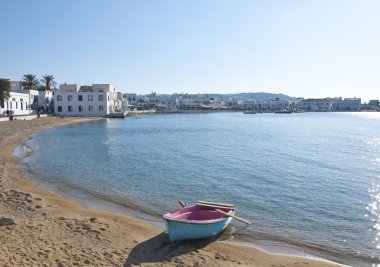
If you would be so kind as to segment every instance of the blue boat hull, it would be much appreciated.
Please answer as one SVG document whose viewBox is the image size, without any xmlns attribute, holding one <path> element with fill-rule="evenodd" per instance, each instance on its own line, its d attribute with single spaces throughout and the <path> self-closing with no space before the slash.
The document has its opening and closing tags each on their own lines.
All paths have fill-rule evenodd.
<svg viewBox="0 0 380 267">
<path fill-rule="evenodd" d="M 205 238 L 219 235 L 228 225 L 231 221 L 231 217 L 229 217 L 216 222 L 204 223 L 199 223 L 183 222 L 166 218 L 164 218 L 168 234 L 171 241 L 176 241 Z"/>
</svg>

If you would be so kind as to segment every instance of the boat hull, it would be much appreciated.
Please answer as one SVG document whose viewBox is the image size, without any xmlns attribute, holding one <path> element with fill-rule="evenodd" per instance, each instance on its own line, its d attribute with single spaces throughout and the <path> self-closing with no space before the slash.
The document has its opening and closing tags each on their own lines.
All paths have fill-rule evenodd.
<svg viewBox="0 0 380 267">
<path fill-rule="evenodd" d="M 200 239 L 210 237 L 217 236 L 227 227 L 231 220 L 231 218 L 227 218 L 219 222 L 204 224 L 192 223 L 176 221 L 165 219 L 166 229 L 167 227 L 167 232 L 171 241 L 176 241 L 196 239 Z"/>
<path fill-rule="evenodd" d="M 220 214 L 214 211 L 210 210 L 199 209 L 199 207 L 185 207 L 187 208 L 180 209 L 171 213 L 165 214 L 163 218 L 165 222 L 168 234 L 171 241 L 177 241 L 194 239 L 198 239 L 218 236 L 228 225 L 231 222 L 232 218 Z M 235 214 L 233 210 L 230 211 L 227 210 L 231 215 Z"/>
</svg>

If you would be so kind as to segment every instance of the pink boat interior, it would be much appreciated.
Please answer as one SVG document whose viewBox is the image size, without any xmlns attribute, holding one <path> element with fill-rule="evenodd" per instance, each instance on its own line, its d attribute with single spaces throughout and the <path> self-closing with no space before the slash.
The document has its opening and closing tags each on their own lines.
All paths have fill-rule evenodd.
<svg viewBox="0 0 380 267">
<path fill-rule="evenodd" d="M 195 222 L 193 221 L 206 222 L 213 221 L 223 219 L 225 219 L 227 216 L 216 211 L 212 208 L 198 205 L 194 205 L 196 206 L 191 206 L 179 209 L 164 215 L 165 218 L 175 220 L 182 221 Z M 223 208 L 218 208 L 226 212 L 232 212 L 232 210 L 231 209 Z"/>
</svg>

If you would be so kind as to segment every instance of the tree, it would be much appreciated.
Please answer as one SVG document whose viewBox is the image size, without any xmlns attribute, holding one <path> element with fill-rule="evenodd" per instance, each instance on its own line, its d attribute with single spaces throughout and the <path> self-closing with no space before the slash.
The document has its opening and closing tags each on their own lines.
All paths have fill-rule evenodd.
<svg viewBox="0 0 380 267">
<path fill-rule="evenodd" d="M 56 82 L 55 83 L 53 75 L 44 74 L 46 75 L 42 76 L 41 82 L 42 84 L 41 89 L 44 90 L 50 90 L 55 88 Z"/>
<path fill-rule="evenodd" d="M 36 77 L 36 75 L 30 74 L 24 74 L 21 80 L 21 84 L 24 88 L 25 89 L 34 89 L 38 87 L 39 83 L 39 82 Z"/>
<path fill-rule="evenodd" d="M 8 99 L 10 96 L 10 89 L 11 85 L 9 79 L 2 79 L 1 77 L 0 82 L 0 103 L 1 107 L 3 105 L 3 101 Z"/>
</svg>

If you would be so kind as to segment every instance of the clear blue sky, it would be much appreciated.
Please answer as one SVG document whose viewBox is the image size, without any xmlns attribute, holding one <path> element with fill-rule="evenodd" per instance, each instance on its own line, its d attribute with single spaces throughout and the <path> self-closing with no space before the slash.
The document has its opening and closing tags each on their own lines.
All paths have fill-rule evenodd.
<svg viewBox="0 0 380 267">
<path fill-rule="evenodd" d="M 39 75 L 53 74 L 58 82 L 87 84 L 96 83 L 110 83 L 123 92 L 147 93 L 154 91 L 161 93 L 186 92 L 191 93 L 225 93 L 265 91 L 303 97 L 345 97 L 380 98 L 380 1 L 376 0 L 269 0 L 226 0 L 137 0 L 133 1 L 113 0 L 34 0 L 3 0 L 0 5 L 2 12 L 0 19 L 0 77 L 18 80 L 27 72 Z"/>
</svg>

